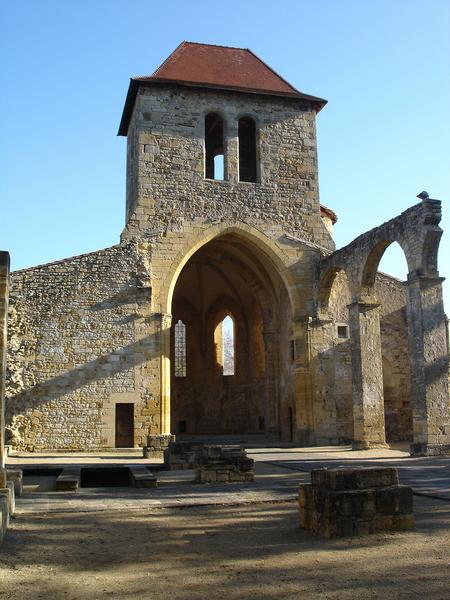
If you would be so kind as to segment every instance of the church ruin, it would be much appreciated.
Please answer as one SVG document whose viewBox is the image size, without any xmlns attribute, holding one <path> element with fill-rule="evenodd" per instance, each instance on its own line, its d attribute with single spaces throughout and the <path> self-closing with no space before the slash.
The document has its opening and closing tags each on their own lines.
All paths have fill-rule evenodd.
<svg viewBox="0 0 450 600">
<path fill-rule="evenodd" d="M 426 198 L 392 220 L 364 234 L 337 251 L 331 233 L 337 216 L 319 201 L 315 120 L 326 100 L 297 91 L 249 50 L 183 42 L 151 76 L 131 79 L 119 131 L 127 140 L 126 224 L 118 244 L 99 251 L 11 273 L 6 421 L 12 443 L 20 449 L 91 449 L 141 446 L 154 436 L 243 436 L 302 445 L 352 443 L 355 448 L 367 448 L 401 440 L 410 442 L 413 455 L 450 452 L 450 423 L 448 373 L 448 344 L 437 258 L 440 236 L 441 202 Z M 406 284 L 376 271 L 384 250 L 397 241 L 404 251 L 409 271 Z"/>
</svg>

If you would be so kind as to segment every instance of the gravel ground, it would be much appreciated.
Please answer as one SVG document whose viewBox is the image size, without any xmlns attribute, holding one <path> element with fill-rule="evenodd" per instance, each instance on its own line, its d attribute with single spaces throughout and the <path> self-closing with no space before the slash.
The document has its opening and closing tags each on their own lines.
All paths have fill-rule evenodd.
<svg viewBox="0 0 450 600">
<path fill-rule="evenodd" d="M 128 599 L 181 599 L 185 600 L 216 599 L 224 600 L 245 599 L 378 599 L 389 600 L 418 598 L 429 600 L 447 600 L 450 596 L 450 503 L 424 498 L 415 498 L 416 527 L 412 532 L 368 536 L 330 541 L 318 540 L 298 527 L 296 502 L 234 506 L 174 508 L 149 511 L 107 511 L 83 513 L 71 512 L 24 514 L 13 520 L 0 552 L 0 599 L 96 600 L 105 598 Z"/>
</svg>

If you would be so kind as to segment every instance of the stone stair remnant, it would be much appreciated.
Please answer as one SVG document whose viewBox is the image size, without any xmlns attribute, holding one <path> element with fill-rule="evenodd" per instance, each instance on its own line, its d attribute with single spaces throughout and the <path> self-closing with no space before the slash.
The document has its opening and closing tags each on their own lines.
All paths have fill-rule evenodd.
<svg viewBox="0 0 450 600">
<path fill-rule="evenodd" d="M 231 446 L 205 445 L 201 450 L 199 458 L 199 465 L 196 469 L 196 477 L 195 481 L 199 483 L 222 482 L 242 482 L 254 480 L 254 463 L 253 459 L 247 457 L 246 451 L 239 446 Z"/>
<path fill-rule="evenodd" d="M 7 529 L 9 525 L 9 514 L 8 499 L 6 495 L 0 495 L 0 546 L 2 542 Z"/>
<path fill-rule="evenodd" d="M 203 442 L 195 441 L 170 442 L 168 449 L 168 464 L 171 470 L 175 470 L 196 469 L 200 463 L 200 458 L 204 444 Z"/>
<path fill-rule="evenodd" d="M 0 496 L 6 498 L 8 516 L 7 520 L 9 524 L 9 518 L 15 514 L 15 494 L 14 483 L 11 481 L 6 481 L 5 487 L 0 487 Z"/>
<path fill-rule="evenodd" d="M 166 462 L 168 448 L 170 443 L 175 441 L 176 439 L 175 435 L 167 434 L 162 434 L 160 435 L 151 435 L 147 436 L 147 445 L 143 447 L 143 457 L 147 459 L 164 459 Z"/>
<path fill-rule="evenodd" d="M 140 488 L 157 488 L 158 486 L 157 477 L 150 471 L 146 467 L 142 466 L 129 466 L 129 479 L 131 487 Z"/>
<path fill-rule="evenodd" d="M 20 497 L 23 492 L 23 473 L 21 469 L 13 469 L 7 468 L 7 480 L 14 482 L 15 497 Z"/>
<path fill-rule="evenodd" d="M 62 471 L 58 477 L 56 481 L 56 491 L 76 491 L 79 489 L 81 480 L 81 469 L 77 467 L 65 467 Z"/>
<path fill-rule="evenodd" d="M 399 484 L 397 469 L 392 467 L 374 468 L 334 469 L 317 469 L 311 471 L 311 484 L 299 484 L 299 508 L 300 526 L 326 538 L 330 538 L 409 529 L 414 526 L 413 509 L 413 488 Z"/>
</svg>

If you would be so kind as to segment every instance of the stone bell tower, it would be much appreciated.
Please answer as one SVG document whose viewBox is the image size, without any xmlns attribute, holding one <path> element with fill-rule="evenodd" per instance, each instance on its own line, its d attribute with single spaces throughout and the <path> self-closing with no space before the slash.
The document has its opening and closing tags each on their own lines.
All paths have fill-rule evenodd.
<svg viewBox="0 0 450 600">
<path fill-rule="evenodd" d="M 291 440 L 296 429 L 295 388 L 306 373 L 286 359 L 293 327 L 304 330 L 312 302 L 317 248 L 335 249 L 321 210 L 319 199 L 315 117 L 327 101 L 298 91 L 248 49 L 183 42 L 151 76 L 131 79 L 119 132 L 128 139 L 126 224 L 121 241 L 135 240 L 148 271 L 151 317 L 161 353 L 161 365 L 152 382 L 161 399 L 161 433 L 263 433 Z M 216 329 L 227 315 L 235 326 L 236 372 L 232 375 L 224 375 L 217 349 L 223 337 Z M 175 365 L 175 325 L 186 328 L 187 372 Z"/>
<path fill-rule="evenodd" d="M 249 50 L 193 43 L 183 42 L 151 76 L 131 79 L 119 132 L 128 138 L 127 163 L 127 178 L 126 229 L 124 235 L 141 238 L 188 223 L 222 220 L 241 220 L 266 229 L 276 227 L 308 241 L 330 248 L 334 245 L 322 222 L 319 203 L 315 120 L 316 113 L 326 104 L 325 100 L 299 92 Z"/>
</svg>

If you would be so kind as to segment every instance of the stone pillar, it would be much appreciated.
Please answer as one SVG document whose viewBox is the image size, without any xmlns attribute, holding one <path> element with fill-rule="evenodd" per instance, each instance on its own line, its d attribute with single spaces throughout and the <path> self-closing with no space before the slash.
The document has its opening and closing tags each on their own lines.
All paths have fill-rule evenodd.
<svg viewBox="0 0 450 600">
<path fill-rule="evenodd" d="M 360 302 L 356 302 L 349 305 L 349 317 L 352 351 L 352 385 L 354 432 L 354 449 L 367 449 L 371 447 L 386 446 L 385 435 L 383 382 L 380 327 L 380 313 L 379 304 Z"/>
<path fill-rule="evenodd" d="M 313 388 L 312 383 L 312 365 L 311 363 L 313 356 L 312 348 L 313 344 L 309 318 L 299 318 L 294 321 L 294 332 L 295 376 L 296 419 L 294 435 L 294 441 L 302 445 L 310 445 L 314 440 Z"/>
<path fill-rule="evenodd" d="M 239 175 L 238 156 L 239 156 L 238 145 L 238 123 L 233 119 L 226 119 L 226 125 L 224 133 L 225 157 L 224 174 L 224 178 L 230 181 L 230 183 L 237 183 Z"/>
<path fill-rule="evenodd" d="M 267 392 L 268 403 L 266 416 L 267 420 L 266 433 L 271 434 L 281 435 L 281 428 L 279 404 L 279 332 L 276 330 L 264 331 L 265 354 L 266 362 Z"/>
<path fill-rule="evenodd" d="M 335 324 L 323 310 L 319 316 L 308 323 L 309 341 L 308 358 L 311 380 L 312 407 L 311 412 L 311 431 L 310 440 L 319 445 L 329 444 L 337 442 L 336 419 L 336 392 L 334 371 L 335 367 L 335 357 L 332 352 L 331 341 Z"/>
<path fill-rule="evenodd" d="M 449 372 L 449 360 L 446 325 L 442 296 L 442 278 L 435 276 L 426 276 L 411 272 L 408 276 L 408 291 L 407 314 L 409 343 L 411 366 L 411 395 L 413 411 L 413 442 L 411 446 L 411 454 L 416 456 L 445 454 L 450 453 L 450 405 L 448 376 Z"/>
<path fill-rule="evenodd" d="M 5 453 L 4 443 L 5 429 L 5 395 L 6 371 L 7 326 L 9 287 L 9 270 L 10 260 L 8 252 L 0 251 L 0 488 L 6 488 Z"/>
<path fill-rule="evenodd" d="M 170 433 L 170 383 L 170 336 L 172 316 L 168 314 L 161 314 L 160 337 L 160 373 L 161 389 L 160 393 L 161 399 L 161 418 L 160 420 L 161 434 L 169 435 Z"/>
</svg>

